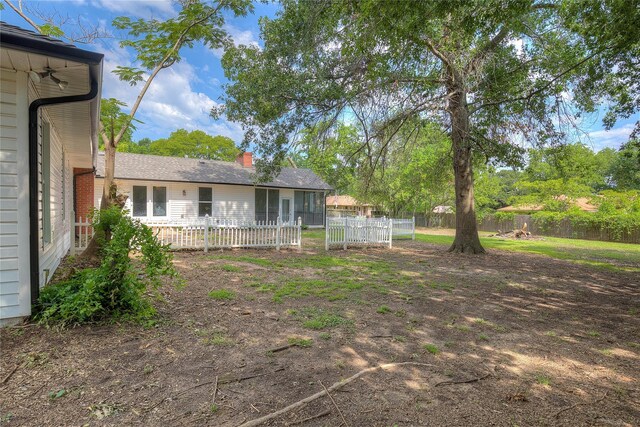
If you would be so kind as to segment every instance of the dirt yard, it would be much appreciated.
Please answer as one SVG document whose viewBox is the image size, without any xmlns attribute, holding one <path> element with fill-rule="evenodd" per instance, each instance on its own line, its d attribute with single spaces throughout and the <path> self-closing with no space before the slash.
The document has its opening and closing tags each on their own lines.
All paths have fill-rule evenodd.
<svg viewBox="0 0 640 427">
<path fill-rule="evenodd" d="M 486 256 L 447 255 L 443 247 L 412 241 L 397 243 L 393 249 L 357 249 L 324 253 L 318 239 L 305 241 L 305 252 L 244 250 L 209 253 L 176 253 L 174 262 L 186 281 L 186 287 L 164 286 L 157 325 L 94 325 L 59 331 L 30 326 L 1 330 L 2 359 L 0 424 L 9 426 L 110 425 L 174 426 L 187 425 L 235 426 L 276 411 L 369 367 L 392 362 L 419 362 L 366 374 L 330 394 L 272 420 L 264 425 L 353 426 L 536 426 L 563 425 L 640 426 L 640 278 L 637 272 L 617 272 L 536 255 L 490 250 Z"/>
</svg>

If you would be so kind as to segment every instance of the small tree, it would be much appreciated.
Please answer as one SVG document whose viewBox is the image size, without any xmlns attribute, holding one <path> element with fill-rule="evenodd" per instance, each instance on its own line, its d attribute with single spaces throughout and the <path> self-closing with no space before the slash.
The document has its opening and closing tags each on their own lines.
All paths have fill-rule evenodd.
<svg viewBox="0 0 640 427">
<path fill-rule="evenodd" d="M 231 43 L 230 37 L 223 28 L 225 21 L 224 14 L 229 12 L 236 16 L 242 16 L 254 9 L 250 0 L 220 0 L 216 1 L 196 0 L 180 1 L 181 8 L 177 16 L 164 20 L 154 18 L 147 20 L 141 19 L 133 20 L 128 17 L 118 17 L 113 22 L 113 27 L 128 32 L 129 38 L 120 42 L 121 47 L 130 48 L 134 50 L 138 67 L 117 66 L 114 72 L 122 80 L 128 82 L 131 86 L 142 85 L 135 102 L 127 114 L 120 109 L 126 105 L 114 99 L 110 99 L 102 105 L 109 110 L 107 115 L 111 120 L 107 123 L 101 122 L 100 133 L 105 152 L 105 174 L 101 208 L 106 209 L 112 204 L 114 195 L 113 182 L 115 166 L 115 155 L 118 145 L 128 133 L 144 97 L 154 80 L 161 71 L 170 67 L 182 59 L 181 52 L 184 47 L 192 47 L 197 41 L 212 49 L 227 48 Z M 7 4 L 32 26 L 35 30 L 45 34 L 61 37 L 65 34 L 60 27 L 49 24 L 38 25 L 20 8 L 5 0 Z"/>
</svg>

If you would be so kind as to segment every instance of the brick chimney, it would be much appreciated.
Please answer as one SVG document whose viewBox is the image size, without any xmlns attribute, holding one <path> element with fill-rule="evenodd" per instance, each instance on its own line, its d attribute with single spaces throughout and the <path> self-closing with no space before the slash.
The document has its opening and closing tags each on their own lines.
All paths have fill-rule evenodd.
<svg viewBox="0 0 640 427">
<path fill-rule="evenodd" d="M 240 154 L 239 154 L 237 158 L 236 157 L 236 162 L 240 164 L 241 166 L 245 168 L 249 168 L 253 166 L 252 159 L 252 153 L 250 152 L 244 152 Z"/>
</svg>

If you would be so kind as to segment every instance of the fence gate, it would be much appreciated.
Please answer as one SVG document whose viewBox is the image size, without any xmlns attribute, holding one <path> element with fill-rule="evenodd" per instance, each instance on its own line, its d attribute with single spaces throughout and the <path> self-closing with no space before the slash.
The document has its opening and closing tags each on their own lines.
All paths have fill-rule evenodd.
<svg viewBox="0 0 640 427">
<path fill-rule="evenodd" d="M 346 250 L 349 246 L 384 245 L 391 248 L 393 243 L 393 238 L 408 237 L 415 239 L 415 218 L 410 219 L 376 218 L 348 217 L 342 218 L 327 218 L 325 237 L 325 249 L 328 250 L 332 248 L 341 247 Z"/>
</svg>

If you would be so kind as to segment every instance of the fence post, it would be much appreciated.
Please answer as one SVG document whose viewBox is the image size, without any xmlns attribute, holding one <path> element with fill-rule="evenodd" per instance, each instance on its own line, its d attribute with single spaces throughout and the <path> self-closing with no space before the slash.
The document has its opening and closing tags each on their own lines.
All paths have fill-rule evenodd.
<svg viewBox="0 0 640 427">
<path fill-rule="evenodd" d="M 302 220 L 300 216 L 299 215 L 297 222 L 298 244 L 298 248 L 301 249 L 301 244 L 302 236 L 301 232 L 302 230 L 301 225 L 302 227 Z"/>
<path fill-rule="evenodd" d="M 328 251 L 329 249 L 330 228 L 330 223 L 328 218 L 326 219 L 325 228 L 325 251 Z"/>
<path fill-rule="evenodd" d="M 343 245 L 343 249 L 346 250 L 347 250 L 347 242 L 348 224 L 348 218 L 349 217 L 345 216 L 344 226 L 343 241 L 344 239 Z"/>
<path fill-rule="evenodd" d="M 75 213 L 72 209 L 70 213 L 71 217 L 72 229 L 70 235 L 71 242 L 70 243 L 70 255 L 73 256 L 76 254 L 76 220 Z"/>
<path fill-rule="evenodd" d="M 415 216 L 413 216 L 412 219 L 412 240 L 415 240 Z"/>
<path fill-rule="evenodd" d="M 204 252 L 206 253 L 208 252 L 209 240 L 208 236 L 209 232 L 209 216 L 205 214 L 204 223 Z"/>
<path fill-rule="evenodd" d="M 276 222 L 276 250 L 280 251 L 280 239 L 281 223 L 280 218 L 278 215 Z"/>
<path fill-rule="evenodd" d="M 389 243 L 388 247 L 391 248 L 392 248 L 392 244 L 393 228 L 393 219 L 391 218 L 389 218 L 389 228 L 388 226 L 389 232 Z"/>
</svg>

